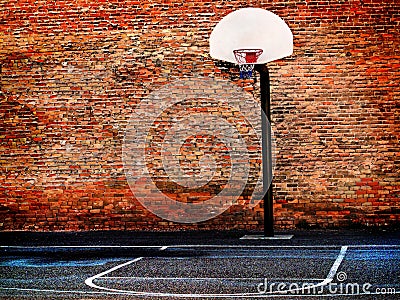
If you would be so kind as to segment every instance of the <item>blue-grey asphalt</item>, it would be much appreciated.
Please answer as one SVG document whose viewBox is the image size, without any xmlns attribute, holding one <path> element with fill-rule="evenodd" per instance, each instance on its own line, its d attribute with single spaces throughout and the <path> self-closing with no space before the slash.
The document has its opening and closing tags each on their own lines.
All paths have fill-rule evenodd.
<svg viewBox="0 0 400 300">
<path fill-rule="evenodd" d="M 346 299 L 398 299 L 400 291 L 400 235 L 398 230 L 306 230 L 281 233 L 294 234 L 292 240 L 244 240 L 239 238 L 250 232 L 237 231 L 149 232 L 119 231 L 69 232 L 0 232 L 0 299 L 265 299 L 319 299 L 323 298 Z"/>
</svg>

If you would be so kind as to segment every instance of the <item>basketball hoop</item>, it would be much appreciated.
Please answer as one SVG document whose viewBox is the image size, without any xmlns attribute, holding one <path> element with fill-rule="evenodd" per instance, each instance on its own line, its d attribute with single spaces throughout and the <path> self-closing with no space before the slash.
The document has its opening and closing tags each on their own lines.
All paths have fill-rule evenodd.
<svg viewBox="0 0 400 300">
<path fill-rule="evenodd" d="M 263 52 L 263 50 L 261 49 L 236 49 L 238 50 L 233 50 L 236 60 L 239 65 L 240 73 L 240 78 L 242 79 L 251 78 L 254 68 L 254 66 L 260 56 Z"/>
</svg>

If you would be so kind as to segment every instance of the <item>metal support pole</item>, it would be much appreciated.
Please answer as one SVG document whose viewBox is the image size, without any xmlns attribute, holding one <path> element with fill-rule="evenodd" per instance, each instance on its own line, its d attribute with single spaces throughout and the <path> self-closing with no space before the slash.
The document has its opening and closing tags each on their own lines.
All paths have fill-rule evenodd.
<svg viewBox="0 0 400 300">
<path fill-rule="evenodd" d="M 260 88 L 261 108 L 263 113 L 261 113 L 262 123 L 262 158 L 263 180 L 263 184 L 264 194 L 263 198 L 264 214 L 264 237 L 274 237 L 273 204 L 272 175 L 272 138 L 270 110 L 270 81 L 268 68 L 265 66 L 258 65 L 256 70 L 260 73 Z"/>
</svg>

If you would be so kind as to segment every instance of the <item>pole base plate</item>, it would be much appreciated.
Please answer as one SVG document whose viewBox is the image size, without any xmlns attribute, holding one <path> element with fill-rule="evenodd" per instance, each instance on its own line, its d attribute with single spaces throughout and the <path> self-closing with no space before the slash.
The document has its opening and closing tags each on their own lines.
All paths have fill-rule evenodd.
<svg viewBox="0 0 400 300">
<path fill-rule="evenodd" d="M 288 240 L 292 239 L 294 235 L 275 235 L 271 237 L 266 236 L 262 235 L 246 235 L 242 237 L 239 239 L 244 240 Z"/>
</svg>

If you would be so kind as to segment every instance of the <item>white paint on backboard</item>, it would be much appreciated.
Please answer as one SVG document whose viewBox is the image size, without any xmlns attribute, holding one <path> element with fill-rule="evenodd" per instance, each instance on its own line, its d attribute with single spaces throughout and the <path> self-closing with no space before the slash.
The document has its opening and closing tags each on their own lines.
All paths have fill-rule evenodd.
<svg viewBox="0 0 400 300">
<path fill-rule="evenodd" d="M 210 36 L 210 54 L 212 58 L 227 61 L 236 64 L 236 60 L 233 51 L 239 49 L 261 49 L 264 50 L 258 60 L 258 64 L 262 64 L 288 56 L 293 53 L 293 36 L 291 31 L 287 24 L 277 15 L 269 11 L 259 8 L 244 8 L 235 11 L 224 17 L 215 27 Z"/>
</svg>

